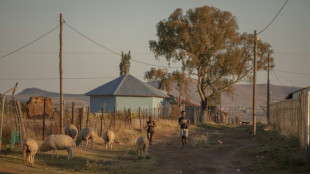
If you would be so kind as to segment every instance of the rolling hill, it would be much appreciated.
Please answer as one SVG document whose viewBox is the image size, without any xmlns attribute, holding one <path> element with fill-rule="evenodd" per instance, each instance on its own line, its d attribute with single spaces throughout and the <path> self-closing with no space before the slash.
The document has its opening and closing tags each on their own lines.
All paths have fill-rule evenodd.
<svg viewBox="0 0 310 174">
<path fill-rule="evenodd" d="M 252 106 L 252 84 L 238 84 L 233 87 L 234 93 L 231 97 L 223 93 L 222 98 L 222 107 L 235 106 Z M 52 97 L 54 105 L 59 105 L 59 93 L 46 91 L 41 89 L 35 88 L 26 88 L 21 92 L 16 95 L 16 99 L 26 103 L 30 97 L 35 96 L 39 96 Z M 296 90 L 300 89 L 299 87 L 289 86 L 285 86 L 271 85 L 272 98 L 272 102 L 282 101 L 288 94 Z M 65 103 L 70 105 L 74 101 L 77 106 L 89 105 L 89 97 L 82 94 L 64 94 Z M 267 84 L 257 84 L 257 105 L 266 105 L 266 98 Z M 200 103 L 200 97 L 195 86 L 191 85 L 190 87 L 191 91 L 191 98 L 192 102 L 196 103 Z M 170 93 L 175 96 L 178 96 L 178 92 L 174 86 Z M 155 87 L 157 85 L 153 83 L 148 83 Z"/>
</svg>

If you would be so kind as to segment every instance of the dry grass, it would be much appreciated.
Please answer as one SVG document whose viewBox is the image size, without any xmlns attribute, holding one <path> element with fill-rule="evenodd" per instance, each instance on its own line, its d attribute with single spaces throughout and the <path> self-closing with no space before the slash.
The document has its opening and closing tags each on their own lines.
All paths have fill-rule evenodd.
<svg viewBox="0 0 310 174">
<path fill-rule="evenodd" d="M 147 173 L 154 170 L 153 163 L 155 163 L 156 157 L 148 155 L 146 159 L 141 159 L 137 157 L 135 144 L 136 140 L 139 136 L 146 136 L 146 130 L 140 131 L 140 120 L 134 119 L 131 126 L 120 125 L 120 128 L 113 130 L 116 135 L 116 142 L 113 146 L 113 150 L 105 150 L 102 137 L 98 136 L 96 140 L 94 149 L 85 149 L 83 145 L 73 149 L 73 160 L 67 161 L 67 151 L 58 151 L 60 156 L 58 159 L 51 157 L 52 152 L 44 153 L 40 155 L 38 153 L 35 157 L 35 166 L 32 167 L 23 163 L 21 148 L 17 147 L 11 152 L 9 151 L 0 155 L 0 172 L 12 170 L 16 172 L 27 173 L 87 173 Z M 39 146 L 42 142 L 42 120 L 38 119 L 36 120 L 25 120 L 25 126 L 27 137 L 31 137 L 38 141 Z M 177 121 L 165 120 L 155 120 L 157 124 L 155 131 L 160 132 L 168 130 L 176 130 L 177 126 Z M 58 129 L 57 120 L 46 120 L 46 137 L 50 134 L 57 133 Z M 100 133 L 100 126 L 95 126 L 95 120 L 91 119 L 89 125 Z M 10 131 L 10 126 L 7 126 L 5 130 Z M 108 129 L 105 129 L 109 127 L 104 127 L 103 132 Z"/>
</svg>

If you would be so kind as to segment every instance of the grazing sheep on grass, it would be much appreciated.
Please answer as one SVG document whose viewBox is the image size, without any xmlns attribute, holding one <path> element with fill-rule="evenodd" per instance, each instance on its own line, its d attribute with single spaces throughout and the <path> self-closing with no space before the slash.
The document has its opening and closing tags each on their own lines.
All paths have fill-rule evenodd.
<svg viewBox="0 0 310 174">
<path fill-rule="evenodd" d="M 108 150 L 109 146 L 112 151 L 112 147 L 115 139 L 115 135 L 113 131 L 108 130 L 106 131 L 105 131 L 103 136 L 105 147 L 106 150 L 107 148 Z"/>
<path fill-rule="evenodd" d="M 137 155 L 144 155 L 145 158 L 146 156 L 146 154 L 149 147 L 149 142 L 147 138 L 141 136 L 141 137 L 138 138 L 136 143 L 137 147 Z"/>
<path fill-rule="evenodd" d="M 69 136 L 60 134 L 58 135 L 52 135 L 48 136 L 44 142 L 40 145 L 39 150 L 41 152 L 46 152 L 52 150 L 53 150 L 52 158 L 53 156 L 54 158 L 55 152 L 58 159 L 59 156 L 56 150 L 67 150 L 68 154 L 68 158 L 66 159 L 73 159 L 72 152 L 72 148 L 75 147 L 75 141 Z"/>
<path fill-rule="evenodd" d="M 67 135 L 71 137 L 71 138 L 75 140 L 78 134 L 78 130 L 75 125 L 71 124 L 69 125 L 67 125 L 65 129 L 65 135 Z"/>
<path fill-rule="evenodd" d="M 82 141 L 85 141 L 86 143 L 86 149 L 88 146 L 88 140 L 91 140 L 91 150 L 93 147 L 94 143 L 96 136 L 96 135 L 95 131 L 90 129 L 91 128 L 83 128 L 80 132 L 76 140 L 76 146 L 79 146 Z"/>
<path fill-rule="evenodd" d="M 24 140 L 22 145 L 23 151 L 24 160 L 25 164 L 27 162 L 33 166 L 34 166 L 34 157 L 37 151 L 38 147 L 38 145 L 36 141 L 31 138 L 27 138 L 25 139 Z"/>
</svg>

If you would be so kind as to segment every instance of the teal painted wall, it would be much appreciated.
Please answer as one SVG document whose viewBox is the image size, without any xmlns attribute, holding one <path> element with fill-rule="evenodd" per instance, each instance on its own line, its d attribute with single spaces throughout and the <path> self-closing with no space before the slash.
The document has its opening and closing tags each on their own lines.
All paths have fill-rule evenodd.
<svg viewBox="0 0 310 174">
<path fill-rule="evenodd" d="M 127 109 L 131 108 L 131 110 L 138 110 L 139 106 L 142 109 L 147 109 L 151 108 L 158 107 L 158 105 L 162 106 L 166 106 L 166 102 L 164 98 L 150 97 L 137 97 L 117 96 L 90 96 L 90 104 L 91 112 L 101 112 L 101 109 L 105 102 L 106 109 L 105 107 L 105 112 L 113 111 L 116 106 L 116 102 L 119 111 L 123 111 L 125 107 Z"/>
<path fill-rule="evenodd" d="M 113 111 L 115 106 L 116 100 L 115 96 L 90 96 L 90 108 L 91 112 L 101 112 L 102 107 L 105 106 L 105 112 Z"/>
</svg>

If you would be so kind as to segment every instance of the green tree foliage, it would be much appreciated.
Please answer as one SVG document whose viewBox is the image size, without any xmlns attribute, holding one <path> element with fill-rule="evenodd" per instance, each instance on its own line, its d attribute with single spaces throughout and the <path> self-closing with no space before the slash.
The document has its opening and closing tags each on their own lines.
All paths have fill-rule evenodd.
<svg viewBox="0 0 310 174">
<path fill-rule="evenodd" d="M 151 68 L 150 70 L 145 73 L 145 79 L 152 80 L 150 81 L 155 81 L 159 82 L 159 89 L 163 89 L 167 91 L 169 93 L 171 90 L 171 84 L 175 82 L 176 88 L 179 92 L 179 99 L 178 103 L 181 104 L 181 101 L 183 96 L 187 96 L 189 91 L 188 90 L 189 84 L 185 74 L 183 70 L 183 72 L 181 72 L 177 70 L 172 73 L 168 73 L 167 69 L 159 69 Z"/>
<path fill-rule="evenodd" d="M 161 21 L 157 24 L 157 33 L 158 41 L 151 40 L 149 44 L 151 51 L 155 53 L 155 58 L 165 57 L 168 63 L 173 62 L 182 62 L 182 70 L 192 77 L 186 79 L 195 84 L 201 98 L 202 107 L 206 112 L 208 104 L 208 98 L 217 98 L 213 95 L 217 95 L 223 91 L 230 90 L 233 85 L 244 79 L 251 80 L 251 73 L 253 69 L 253 58 L 254 38 L 252 34 L 238 32 L 238 25 L 234 16 L 229 12 L 220 10 L 215 7 L 204 6 L 199 8 L 189 9 L 184 15 L 182 9 L 176 9 L 168 18 Z M 258 70 L 267 69 L 267 56 L 268 52 L 273 53 L 271 46 L 267 43 L 260 41 L 258 43 Z M 271 56 L 271 65 L 274 66 L 273 59 Z"/>
<path fill-rule="evenodd" d="M 131 55 L 129 50 L 128 54 L 124 54 L 122 51 L 121 57 L 122 57 L 121 61 L 119 65 L 120 71 L 120 76 L 125 75 L 129 73 L 130 65 L 130 63 Z"/>
</svg>

